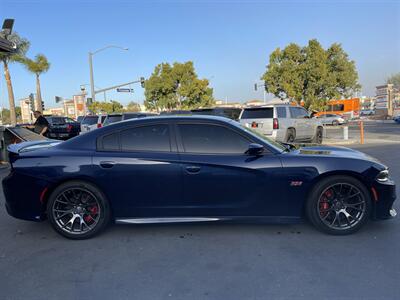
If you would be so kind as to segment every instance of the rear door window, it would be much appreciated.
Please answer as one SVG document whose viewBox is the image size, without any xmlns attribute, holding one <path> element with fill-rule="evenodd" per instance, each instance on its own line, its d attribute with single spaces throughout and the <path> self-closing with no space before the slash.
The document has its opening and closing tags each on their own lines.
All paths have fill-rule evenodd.
<svg viewBox="0 0 400 300">
<path fill-rule="evenodd" d="M 102 140 L 102 150 L 111 151 L 115 151 L 119 150 L 118 132 L 110 134 L 109 134 L 103 137 Z"/>
<path fill-rule="evenodd" d="M 269 108 L 247 108 L 243 111 L 241 119 L 266 119 L 273 118 L 273 108 L 271 107 L 267 107 Z"/>
<path fill-rule="evenodd" d="M 122 151 L 171 151 L 170 138 L 169 128 L 167 124 L 157 124 L 155 125 L 151 125 L 136 127 L 124 130 L 120 132 L 120 142 Z"/>
<path fill-rule="evenodd" d="M 278 118 L 286 118 L 286 107 L 276 107 L 277 115 Z"/>
<path fill-rule="evenodd" d="M 232 130 L 223 126 L 208 124 L 179 124 L 178 126 L 182 141 L 183 147 L 185 152 L 193 153 L 212 154 L 244 154 L 251 142 L 246 138 Z"/>
</svg>

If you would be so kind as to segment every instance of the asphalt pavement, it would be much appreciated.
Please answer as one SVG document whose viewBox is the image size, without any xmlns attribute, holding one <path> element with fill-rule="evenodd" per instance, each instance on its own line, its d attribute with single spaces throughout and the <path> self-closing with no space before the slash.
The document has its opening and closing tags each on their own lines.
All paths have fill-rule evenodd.
<svg viewBox="0 0 400 300">
<path fill-rule="evenodd" d="M 322 234 L 306 223 L 297 225 L 189 224 L 179 225 L 114 225 L 95 239 L 80 241 L 72 241 L 61 237 L 52 230 L 47 222 L 33 223 L 14 219 L 5 214 L 4 199 L 0 190 L 0 299 L 7 299 L 218 299 L 398 299 L 400 292 L 400 219 L 370 223 L 356 234 L 342 237 Z M 389 166 L 393 178 L 400 184 L 400 153 L 398 144 L 357 145 L 351 146 L 378 158 Z M 2 169 L 0 173 L 2 177 L 9 171 Z M 400 212 L 399 200 L 394 207 Z"/>
</svg>

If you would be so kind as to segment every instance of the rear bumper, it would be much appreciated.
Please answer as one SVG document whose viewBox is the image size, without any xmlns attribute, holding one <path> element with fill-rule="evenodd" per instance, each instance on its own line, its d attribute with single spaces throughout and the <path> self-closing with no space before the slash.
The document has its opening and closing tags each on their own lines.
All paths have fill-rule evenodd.
<svg viewBox="0 0 400 300">
<path fill-rule="evenodd" d="M 45 219 L 45 205 L 42 204 L 40 200 L 40 195 L 44 188 L 46 187 L 47 183 L 24 175 L 16 175 L 15 173 L 11 172 L 8 176 L 4 178 L 2 182 L 4 195 L 6 201 L 5 206 L 8 214 L 13 217 L 20 219 L 34 221 L 40 221 Z"/>
<path fill-rule="evenodd" d="M 377 197 L 374 202 L 373 219 L 379 220 L 383 220 L 392 218 L 396 216 L 396 211 L 393 207 L 394 202 L 396 198 L 396 187 L 393 181 L 389 180 L 388 182 L 384 183 L 377 183 L 377 182 L 373 185 L 373 189 L 375 189 Z"/>
</svg>

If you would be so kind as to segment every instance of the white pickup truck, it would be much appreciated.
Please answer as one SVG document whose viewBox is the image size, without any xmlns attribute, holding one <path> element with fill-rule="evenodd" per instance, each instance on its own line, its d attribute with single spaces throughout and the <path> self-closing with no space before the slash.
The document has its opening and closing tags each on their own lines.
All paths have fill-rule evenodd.
<svg viewBox="0 0 400 300">
<path fill-rule="evenodd" d="M 307 110 L 300 106 L 295 106 L 288 104 L 266 104 L 268 105 L 255 106 L 244 108 L 240 116 L 240 122 L 241 124 L 277 141 L 290 143 L 297 142 L 309 141 L 320 144 L 323 139 L 323 127 L 321 121 L 315 118 L 311 118 Z"/>
</svg>

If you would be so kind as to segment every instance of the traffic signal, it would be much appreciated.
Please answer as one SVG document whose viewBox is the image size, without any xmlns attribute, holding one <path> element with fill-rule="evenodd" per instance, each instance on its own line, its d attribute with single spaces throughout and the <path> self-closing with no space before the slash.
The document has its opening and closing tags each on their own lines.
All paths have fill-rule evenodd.
<svg viewBox="0 0 400 300">
<path fill-rule="evenodd" d="M 34 102 L 34 95 L 31 93 L 29 96 L 29 106 L 31 111 L 35 111 Z"/>
<path fill-rule="evenodd" d="M 256 82 L 254 85 L 254 90 L 257 91 L 258 87 Z"/>
<path fill-rule="evenodd" d="M 145 78 L 143 77 L 140 78 L 141 87 L 144 88 L 145 88 Z"/>
<path fill-rule="evenodd" d="M 46 110 L 45 109 L 44 101 L 41 101 L 42 111 Z"/>
</svg>

